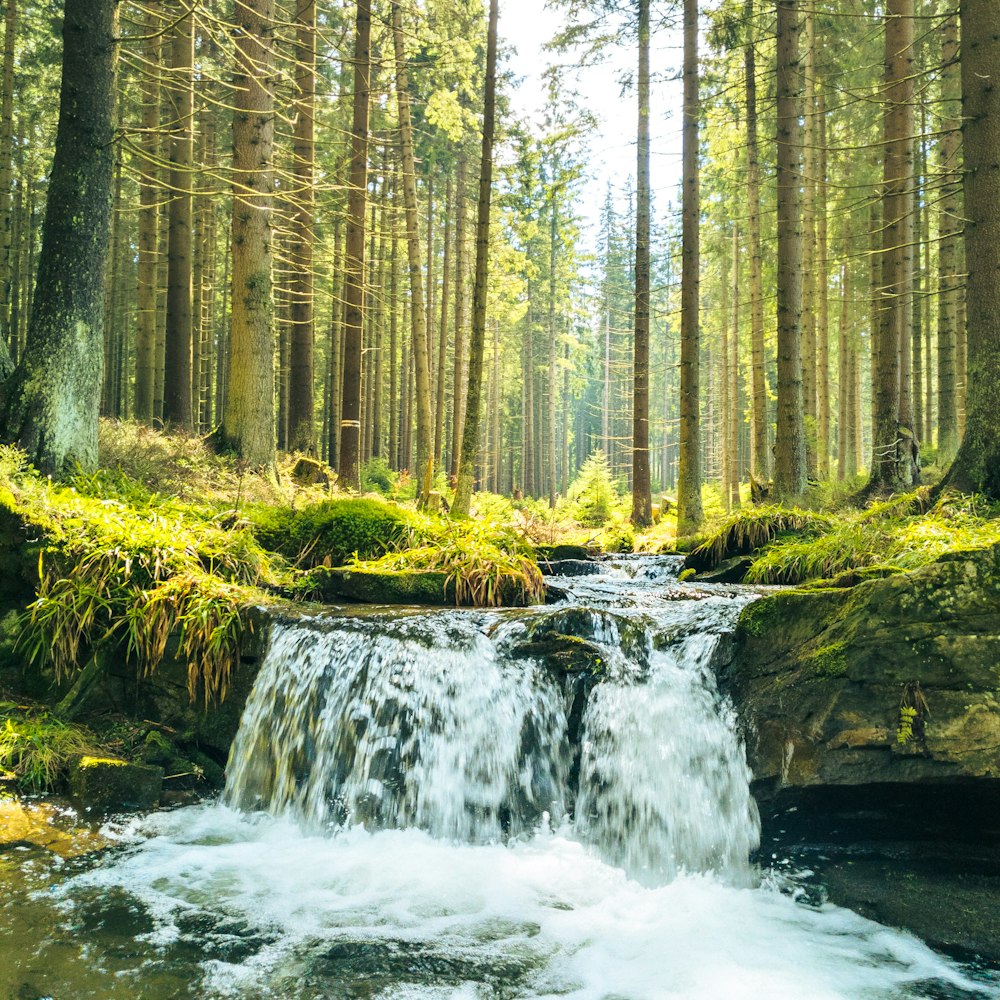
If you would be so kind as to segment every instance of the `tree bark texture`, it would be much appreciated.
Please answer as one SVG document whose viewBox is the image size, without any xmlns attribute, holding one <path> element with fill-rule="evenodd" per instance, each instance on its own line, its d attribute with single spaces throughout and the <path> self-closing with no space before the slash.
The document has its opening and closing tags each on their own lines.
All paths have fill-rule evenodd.
<svg viewBox="0 0 1000 1000">
<path fill-rule="evenodd" d="M 684 0 L 684 59 L 682 256 L 679 474 L 677 504 L 677 535 L 681 538 L 696 532 L 703 521 L 700 418 L 700 206 L 699 139 L 700 110 L 698 44 L 698 0 Z"/>
<path fill-rule="evenodd" d="M 339 463 L 338 469 L 341 485 L 357 490 L 360 486 L 362 355 L 364 313 L 365 241 L 368 166 L 368 137 L 370 106 L 371 0 L 358 0 L 356 11 L 353 81 L 353 115 L 348 200 L 348 215 L 344 265 L 345 285 L 344 295 L 343 352 Z"/>
<path fill-rule="evenodd" d="M 476 257 L 465 424 L 459 473 L 452 516 L 465 519 L 469 516 L 475 476 L 475 463 L 479 440 L 486 325 L 487 288 L 489 270 L 489 246 L 492 190 L 497 46 L 498 0 L 490 0 L 482 146 L 476 236 Z"/>
<path fill-rule="evenodd" d="M 87 470 L 96 467 L 98 421 L 102 376 L 104 283 L 109 250 L 113 189 L 118 0 L 66 0 L 64 21 L 61 101 L 34 300 L 25 352 L 18 368 L 3 389 L 2 439 L 20 445 L 41 472 L 57 476 L 70 471 L 78 464 Z"/>
<path fill-rule="evenodd" d="M 802 366 L 802 312 L 803 294 L 802 271 L 802 123 L 803 108 L 799 41 L 801 32 L 799 0 L 777 0 L 777 173 L 778 219 L 777 327 L 778 345 L 777 370 L 777 417 L 774 474 L 774 492 L 779 500 L 790 501 L 800 496 L 806 488 L 806 452 Z"/>
<path fill-rule="evenodd" d="M 316 453 L 314 382 L 314 259 L 316 66 L 317 44 L 315 0 L 296 0 L 295 20 L 296 30 L 295 65 L 297 100 L 293 145 L 294 204 L 289 260 L 290 329 L 288 412 L 288 449 L 312 455 Z"/>
<path fill-rule="evenodd" d="M 637 196 L 635 264 L 635 325 L 633 351 L 632 506 L 631 521 L 637 528 L 645 528 L 652 524 L 649 435 L 649 341 L 650 319 L 650 77 L 649 56 L 650 34 L 650 0 L 638 0 L 638 58 Z M 695 63 L 695 86 L 697 86 L 697 63 Z M 695 30 L 697 30 L 697 11 L 695 11 Z"/>
<path fill-rule="evenodd" d="M 235 0 L 233 22 L 239 29 L 236 44 L 236 72 L 234 77 L 231 350 L 226 406 L 221 432 L 222 441 L 253 468 L 272 468 L 275 460 L 274 365 L 274 317 L 272 299 L 272 241 L 274 121 L 273 38 L 275 22 L 275 0 Z"/>
<path fill-rule="evenodd" d="M 962 444 L 945 480 L 948 485 L 1000 499 L 1000 213 L 996 210 L 1000 202 L 1000 8 L 991 0 L 963 0 L 961 6 L 966 228 L 968 384 L 966 402 L 966 426 Z"/>
</svg>

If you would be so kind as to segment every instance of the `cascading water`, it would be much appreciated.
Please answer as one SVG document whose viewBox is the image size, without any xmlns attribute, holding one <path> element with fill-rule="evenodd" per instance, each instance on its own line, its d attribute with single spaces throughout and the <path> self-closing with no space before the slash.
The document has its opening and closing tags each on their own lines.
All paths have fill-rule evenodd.
<svg viewBox="0 0 1000 1000">
<path fill-rule="evenodd" d="M 286 813 L 312 826 L 366 824 L 370 829 L 418 827 L 436 837 L 476 843 L 498 839 L 512 823 L 520 830 L 529 816 L 562 815 L 565 762 L 565 719 L 560 692 L 536 665 L 507 663 L 481 629 L 486 620 L 445 614 L 430 617 L 350 619 L 342 623 L 277 626 L 231 754 L 225 800 L 240 809 Z"/>
<path fill-rule="evenodd" d="M 516 642 L 525 629 L 524 618 L 453 613 L 390 619 L 386 616 L 277 626 L 231 755 L 225 799 L 236 808 L 290 814 L 307 823 L 421 829 L 436 837 L 480 843 L 535 829 L 545 814 L 558 827 L 578 790 L 567 786 L 571 756 L 570 705 L 561 680 L 536 659 L 515 656 Z M 571 830 L 603 857 L 653 884 L 683 871 L 714 871 L 745 880 L 757 833 L 748 772 L 730 721 L 719 705 L 709 664 L 719 635 L 697 634 L 655 651 L 649 631 L 625 643 L 619 630 L 635 624 L 608 614 L 581 618 L 602 650 L 607 678 L 591 694 L 582 725 L 579 797 Z"/>
<path fill-rule="evenodd" d="M 728 706 L 714 688 L 713 662 L 747 597 L 695 594 L 676 581 L 676 560 L 626 558 L 603 564 L 600 573 L 559 580 L 568 597 L 556 608 L 503 612 L 368 612 L 277 623 L 231 755 L 225 801 L 155 814 L 119 831 L 123 849 L 52 887 L 43 883 L 29 905 L 61 909 L 38 919 L 78 928 L 92 918 L 106 939 L 118 920 L 130 928 L 124 944 L 112 934 L 102 950 L 83 944 L 69 993 L 51 971 L 38 972 L 48 995 L 163 998 L 176 996 L 364 1000 L 896 1000 L 1000 997 L 1000 984 L 939 957 L 916 940 L 833 906 L 797 903 L 794 883 L 750 866 L 759 831 L 745 760 Z M 38 965 L 50 971 L 62 952 L 41 949 Z"/>
</svg>

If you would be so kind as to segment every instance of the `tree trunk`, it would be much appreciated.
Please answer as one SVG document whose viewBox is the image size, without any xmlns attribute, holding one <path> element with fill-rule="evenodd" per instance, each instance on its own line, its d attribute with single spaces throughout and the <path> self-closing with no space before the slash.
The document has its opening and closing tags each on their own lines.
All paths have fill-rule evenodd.
<svg viewBox="0 0 1000 1000">
<path fill-rule="evenodd" d="M 637 528 L 644 528 L 652 525 L 649 437 L 649 335 L 650 313 L 650 79 L 649 54 L 650 32 L 650 0 L 638 0 L 638 56 L 637 197 L 635 262 L 635 318 L 633 366 L 632 486 L 633 498 L 631 521 Z M 684 512 L 691 523 L 697 515 L 690 507 L 690 498 L 686 496 Z M 694 85 L 697 89 L 697 56 L 694 52 Z M 697 9 L 693 13 L 697 32 Z M 686 87 L 688 67 L 686 62 L 685 79 Z"/>
<path fill-rule="evenodd" d="M 404 197 L 411 296 L 411 316 L 416 395 L 417 425 L 416 466 L 420 481 L 420 501 L 425 503 L 433 481 L 433 432 L 428 342 L 421 270 L 419 224 L 415 177 L 415 169 L 408 75 L 406 62 L 401 9 L 397 0 L 392 1 L 393 38 L 396 64 L 396 89 L 402 149 Z"/>
<path fill-rule="evenodd" d="M 297 99 L 293 144 L 293 174 L 294 208 L 289 259 L 290 279 L 289 286 L 291 335 L 289 365 L 288 434 L 290 450 L 312 455 L 316 453 L 314 383 L 314 205 L 316 85 L 316 0 L 296 0 L 295 23 L 296 27 L 295 66 Z"/>
<path fill-rule="evenodd" d="M 802 366 L 802 207 L 801 202 L 802 174 L 802 90 L 799 45 L 801 27 L 799 0 L 777 0 L 777 177 L 778 211 L 777 334 L 778 338 L 777 377 L 777 418 L 774 475 L 774 492 L 778 500 L 795 501 L 806 489 L 806 452 Z"/>
<path fill-rule="evenodd" d="M 7 344 L 16 341 L 17 331 L 11 331 L 10 314 L 17 309 L 12 296 L 12 279 L 14 244 L 11 190 L 13 173 L 14 137 L 14 125 L 13 102 L 15 79 L 14 75 L 18 16 L 18 0 L 7 0 L 6 9 L 0 97 L 0 340 Z"/>
<path fill-rule="evenodd" d="M 342 391 L 340 434 L 339 477 L 341 484 L 351 489 L 360 489 L 362 350 L 364 314 L 365 250 L 366 209 L 368 174 L 368 142 L 371 64 L 371 0 L 357 0 L 354 58 L 354 89 L 351 158 L 348 200 L 348 217 L 344 265 L 345 283 L 344 301 Z"/>
<path fill-rule="evenodd" d="M 939 164 L 941 183 L 938 224 L 939 231 L 938 358 L 938 454 L 940 463 L 947 464 L 954 458 L 959 446 L 959 426 L 956 357 L 958 308 L 960 278 L 958 250 L 962 227 L 961 126 L 960 114 L 961 82 L 958 62 L 959 42 L 959 23 L 956 15 L 950 15 L 942 24 L 942 55 L 941 90 L 942 112 Z"/>
<path fill-rule="evenodd" d="M 548 321 L 548 354 L 547 361 L 548 389 L 546 397 L 547 407 L 547 440 L 546 481 L 548 489 L 548 500 L 550 509 L 554 509 L 556 504 L 557 446 L 556 416 L 557 374 L 556 351 L 556 317 L 558 246 L 558 205 L 555 181 L 558 171 L 558 161 L 553 161 L 550 193 L 549 244 Z"/>
<path fill-rule="evenodd" d="M 235 0 L 233 20 L 239 31 L 235 40 L 236 62 L 234 78 L 231 352 L 226 407 L 220 431 L 221 442 L 253 467 L 271 469 L 275 463 L 272 281 L 274 105 L 273 74 L 274 0 Z"/>
<path fill-rule="evenodd" d="M 746 0 L 744 9 L 748 35 L 745 51 L 745 77 L 747 116 L 747 154 L 748 160 L 747 181 L 750 260 L 752 400 L 752 426 L 751 475 L 760 482 L 769 478 L 770 460 L 768 445 L 767 391 L 765 359 L 763 297 L 763 261 L 760 212 L 761 188 L 758 131 L 756 65 L 755 43 L 753 30 L 754 0 Z"/>
<path fill-rule="evenodd" d="M 807 477 L 816 478 L 818 473 L 817 456 L 818 419 L 817 362 L 817 328 L 816 305 L 817 284 L 816 263 L 816 234 L 817 120 L 815 101 L 815 15 L 809 2 L 802 9 L 804 42 L 804 70 L 802 74 L 804 101 L 802 220 L 803 239 L 802 244 L 802 385 L 805 420 Z"/>
<path fill-rule="evenodd" d="M 817 94 L 817 127 L 818 139 L 816 191 L 816 243 L 815 264 L 817 276 L 815 294 L 816 316 L 816 336 L 817 430 L 817 473 L 821 480 L 830 479 L 830 428 L 831 424 L 829 344 L 830 340 L 828 287 L 829 283 L 828 238 L 827 118 L 825 93 L 821 90 Z"/>
<path fill-rule="evenodd" d="M 118 27 L 118 0 L 66 0 L 63 30 L 64 43 L 60 108 L 34 302 L 25 353 L 16 372 L 3 388 L 2 438 L 23 448 L 42 474 L 60 475 L 72 470 L 78 462 L 85 470 L 96 467 L 103 339 L 103 293 L 111 224 L 115 118 L 114 114 Z"/>
<path fill-rule="evenodd" d="M 917 448 L 909 406 L 909 346 L 912 329 L 913 285 L 913 95 L 913 0 L 889 0 L 886 12 L 886 74 L 884 128 L 884 207 L 882 269 L 882 288 L 885 299 L 878 328 L 879 354 L 872 464 L 867 493 L 888 493 L 906 490 L 918 481 Z"/>
<path fill-rule="evenodd" d="M 841 288 L 842 304 L 838 334 L 838 411 L 837 478 L 842 481 L 856 474 L 856 462 L 852 460 L 853 440 L 853 429 L 851 425 L 852 409 L 850 371 L 851 333 L 849 327 L 850 320 L 849 283 L 849 268 L 845 262 L 841 271 Z"/>
<path fill-rule="evenodd" d="M 454 437 L 452 449 L 451 478 L 457 484 L 464 429 L 465 396 L 464 391 L 466 383 L 465 370 L 465 282 L 466 260 L 465 248 L 466 208 L 466 158 L 464 152 L 459 152 L 456 185 L 455 281 L 455 305 L 454 372 L 453 431 Z"/>
<path fill-rule="evenodd" d="M 466 415 L 459 475 L 452 512 L 453 517 L 466 519 L 469 515 L 474 482 L 476 454 L 479 438 L 486 323 L 487 289 L 489 266 L 489 248 L 495 118 L 498 0 L 490 0 L 482 146 L 476 239 L 476 258 Z"/>
<path fill-rule="evenodd" d="M 451 271 L 451 215 L 453 208 L 453 191 L 451 174 L 447 179 L 445 203 L 444 248 L 442 271 L 442 283 L 437 364 L 436 397 L 434 432 L 434 459 L 435 467 L 441 467 L 444 447 L 444 420 L 446 396 L 447 350 L 447 334 L 449 314 L 449 302 Z"/>
<path fill-rule="evenodd" d="M 168 237 L 166 338 L 163 418 L 165 423 L 184 429 L 192 428 L 192 342 L 193 272 L 192 268 L 193 230 L 192 188 L 194 161 L 194 113 L 193 90 L 194 44 L 193 14 L 188 12 L 172 26 L 170 58 L 171 82 L 168 91 L 170 102 L 170 193 Z M 187 9 L 186 0 L 181 0 L 180 9 Z"/>
<path fill-rule="evenodd" d="M 968 382 L 966 404 L 966 429 L 960 449 L 946 477 L 946 484 L 968 492 L 982 493 L 995 500 L 1000 499 L 1000 213 L 1000 101 L 1000 8 L 991 0 L 962 0 L 961 7 L 966 218 Z"/>
<path fill-rule="evenodd" d="M 696 532 L 703 520 L 700 421 L 700 394 L 699 377 L 700 355 L 700 217 L 699 136 L 700 112 L 698 47 L 698 0 L 684 0 L 684 54 L 682 260 L 680 390 L 680 442 L 677 508 L 677 536 L 684 537 Z"/>
<path fill-rule="evenodd" d="M 143 29 L 147 36 L 144 53 L 147 63 L 141 76 L 142 126 L 140 172 L 140 211 L 139 215 L 136 344 L 135 416 L 141 422 L 152 424 L 154 417 L 154 386 L 156 361 L 157 309 L 157 285 L 158 193 L 156 181 L 160 95 L 159 65 L 161 45 L 157 33 L 159 19 L 152 9 L 146 16 Z"/>
</svg>

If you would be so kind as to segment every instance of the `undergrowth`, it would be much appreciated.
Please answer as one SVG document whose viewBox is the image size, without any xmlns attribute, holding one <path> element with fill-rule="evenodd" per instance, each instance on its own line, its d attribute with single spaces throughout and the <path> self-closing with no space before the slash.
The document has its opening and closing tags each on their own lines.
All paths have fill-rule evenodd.
<svg viewBox="0 0 1000 1000">
<path fill-rule="evenodd" d="M 143 486 L 126 477 L 114 481 L 105 473 L 59 485 L 37 476 L 17 450 L 3 447 L 0 451 L 0 502 L 40 534 L 37 592 L 21 623 L 21 646 L 30 662 L 62 683 L 71 678 L 101 646 L 120 642 L 145 673 L 156 669 L 163 657 L 169 633 L 176 628 L 188 663 L 188 687 L 193 699 L 199 691 L 206 702 L 224 696 L 244 625 L 240 611 L 260 594 L 258 588 L 277 587 L 282 575 L 247 527 L 237 520 L 221 518 L 212 507 L 142 495 Z"/>
<path fill-rule="evenodd" d="M 0 702 L 0 777 L 11 779 L 20 791 L 34 793 L 52 789 L 65 775 L 71 763 L 80 756 L 101 752 L 93 735 L 81 727 L 62 722 L 44 710 L 28 708 L 9 702 Z"/>
<path fill-rule="evenodd" d="M 691 561 L 701 570 L 713 568 L 729 556 L 747 555 L 757 551 L 784 535 L 793 534 L 810 538 L 830 529 L 833 523 L 829 517 L 799 508 L 788 508 L 776 505 L 747 506 L 727 517 L 711 535 L 691 552 Z"/>
<path fill-rule="evenodd" d="M 492 607 L 515 603 L 536 604 L 544 597 L 544 582 L 531 550 L 515 532 L 493 522 L 478 520 L 458 524 L 425 516 L 414 520 L 410 546 L 387 554 L 376 560 L 355 559 L 353 564 L 356 568 L 377 571 L 426 571 L 446 573 L 449 585 L 454 587 L 456 603 L 461 606 Z"/>
<path fill-rule="evenodd" d="M 948 552 L 980 548 L 1000 542 L 1000 506 L 979 497 L 948 493 L 930 507 L 928 490 L 920 490 L 876 503 L 861 511 L 840 511 L 823 534 L 811 533 L 777 541 L 763 549 L 748 571 L 747 582 L 773 584 L 798 584 L 813 580 L 833 578 L 842 573 L 876 567 L 900 571 L 911 570 L 932 562 Z"/>
</svg>

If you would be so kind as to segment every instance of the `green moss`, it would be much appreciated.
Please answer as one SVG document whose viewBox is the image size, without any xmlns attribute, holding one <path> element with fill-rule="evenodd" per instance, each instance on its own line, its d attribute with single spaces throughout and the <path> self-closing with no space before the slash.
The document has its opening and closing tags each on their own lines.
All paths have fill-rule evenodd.
<svg viewBox="0 0 1000 1000">
<path fill-rule="evenodd" d="M 77 766 L 83 770 L 91 768 L 122 767 L 127 767 L 129 763 L 119 758 L 88 756 L 83 756 L 80 760 Z"/>
<path fill-rule="evenodd" d="M 322 565 L 343 566 L 354 557 L 365 559 L 375 558 L 398 547 L 406 541 L 413 523 L 402 509 L 379 501 L 368 499 L 327 500 L 296 510 L 258 506 L 247 511 L 257 537 L 264 547 L 281 553 L 303 567 Z"/>
<path fill-rule="evenodd" d="M 870 505 L 863 510 L 841 510 L 825 529 L 806 538 L 795 537 L 776 540 L 762 551 L 749 570 L 747 582 L 775 584 L 799 584 L 814 580 L 832 580 L 834 586 L 852 586 L 869 578 L 915 569 L 955 553 L 985 548 L 1000 543 L 1000 507 L 982 498 L 946 494 L 931 507 L 928 490 L 921 490 Z"/>
<path fill-rule="evenodd" d="M 779 617 L 779 604 L 776 594 L 753 602 L 744 609 L 739 618 L 738 627 L 748 635 L 758 638 L 766 634 L 770 627 Z M 685 571 L 694 575 L 695 570 Z"/>
<path fill-rule="evenodd" d="M 803 660 L 803 665 L 810 670 L 825 677 L 841 677 L 847 674 L 848 664 L 845 653 L 847 647 L 845 643 L 839 642 L 822 647 L 807 655 Z"/>
</svg>

